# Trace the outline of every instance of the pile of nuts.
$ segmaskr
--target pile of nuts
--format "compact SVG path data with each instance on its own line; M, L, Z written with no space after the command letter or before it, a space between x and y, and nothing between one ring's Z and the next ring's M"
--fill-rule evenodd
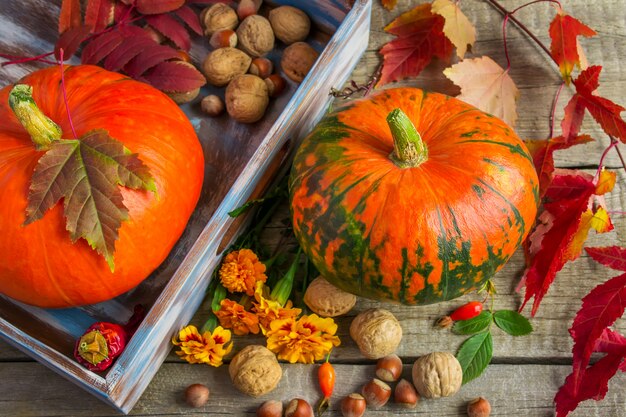
M263 0L241 0L236 10L223 3L216 3L203 10L200 17L210 44L214 49L205 59L202 65L202 70L209 84L218 87L226 86L224 104L219 96L211 95L204 97L201 103L202 110L211 116L218 116L225 109L232 118L243 123L254 123L262 118L271 98L280 95L286 86L285 80L278 74L274 72L274 63L265 56L274 49L276 38L287 46L282 55L280 65L283 73L294 82L301 82L315 62L318 56L318 52L304 41L309 34L311 23L309 17L300 9L290 6L281 6L271 10L267 18L257 14Z

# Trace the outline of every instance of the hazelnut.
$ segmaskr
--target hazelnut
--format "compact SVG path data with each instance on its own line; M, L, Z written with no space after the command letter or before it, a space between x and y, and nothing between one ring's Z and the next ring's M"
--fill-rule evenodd
M257 409L256 414L257 417L282 417L283 411L283 403L279 401L273 400L269 400L265 402Z
M297 42L285 48L281 60L281 66L283 71L287 76L287 77L296 82L302 82L317 59L319 55L317 51L307 44L303 42Z
M201 104L201 109L207 114L212 117L215 117L221 114L224 110L224 105L222 101L219 96L213 95L208 95L202 99Z
M304 41L307 37L310 31L311 22L308 16L300 9L290 6L280 6L270 11L269 16L269 20L276 37L287 45L300 41Z
M401 379L398 383L395 388L394 395L394 402L399 405L408 408L415 408L419 400L419 397L414 387L410 382L405 379Z
M243 123L253 123L259 120L264 114L269 102L269 97L267 87L262 79L254 75L246 74L238 77L231 81L226 89L225 98L227 113L236 120Z
M269 97L276 97L280 95L285 90L286 86L286 82L282 77L277 74L272 74L264 80L265 83L268 89Z
M285 409L285 417L314 417L313 409L309 403L303 399L297 398L290 401Z
M204 406L208 401L210 393L209 388L204 385L200 384L192 384L186 388L185 393L185 401L192 407L196 408Z
M353 320L350 327L350 336L357 344L361 352L366 358L377 359L392 354L398 346L402 337L402 328L399 322L391 312L383 309L369 309L358 314Z
M212 47L216 49L226 47L231 47L233 48L237 46L237 36L235 32L231 29L224 29L213 33L210 38L209 43Z
M357 393L352 393L342 399L341 406L342 417L360 417L364 414L366 407L366 401L364 397Z
M265 347L260 345L249 345L244 348L234 356L228 368L231 379L235 387L242 392L253 397L259 396L268 393L277 387L282 375L282 369L276 358L275 354Z
M217 3L201 11L200 21L204 24L205 30L205 34L210 36L217 31L225 29L236 29L238 22L237 12L229 6L223 3Z
M486 399L482 397L478 397L468 403L467 410L468 417L489 417L491 412L491 408L490 403Z
M237 29L239 48L253 57L259 57L264 55L271 51L274 47L275 38L269 21L265 18L259 15L251 15L244 19Z
M349 312L354 306L357 300L356 296L335 287L320 275L310 283L304 295L304 302L312 311L323 317L335 317Z
M249 69L249 73L256 75L263 79L264 79L271 75L273 70L273 63L268 59L263 57L259 57L252 60L251 65Z
M241 0L237 8L237 14L240 20L244 20L247 17L251 15L257 14L258 11L262 3L262 0Z
M236 77L247 72L251 62L251 58L243 52L237 49L229 47L213 50L205 59L203 63L203 71L209 83L215 86L223 86L227 84Z
M369 408L370 407L376 409L380 408L385 405L388 401L391 395L391 387L387 384L381 380L374 378L364 386L362 390L362 394L366 401Z
M401 360L398 355L392 354L379 359L376 366L376 376L380 379L387 382L393 382L399 379L402 373L403 366Z
M422 397L429 398L435 398L451 396L457 392L461 387L463 374L461 366L458 360L450 352L433 352L417 359L413 366L412 373L413 383Z

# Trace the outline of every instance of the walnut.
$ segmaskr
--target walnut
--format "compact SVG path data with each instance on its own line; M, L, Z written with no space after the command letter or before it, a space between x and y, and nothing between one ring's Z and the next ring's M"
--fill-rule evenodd
M459 362L451 353L445 352L433 352L417 359L412 368L412 376L414 384L420 395L427 398L435 398L451 396L457 392L461 387L463 375L461 366Z
M229 47L215 49L206 57L203 63L203 71L209 83L215 86L223 86L227 84L236 77L246 73L251 63L251 58L243 52L235 48Z
M264 55L271 51L274 47L275 38L269 21L265 18L259 15L251 15L244 19L237 29L238 43L239 47L245 52L254 57L259 57Z
M312 311L323 317L335 317L349 312L354 306L357 300L356 296L337 288L324 279L323 277L319 276L310 283L304 295L304 302Z
M361 352L366 358L377 359L392 354L398 346L402 337L402 328L399 322L391 312L383 309L369 309L356 316L352 322L350 328L350 336L357 344Z
M300 41L304 41L307 37L310 31L311 22L308 16L300 9L290 6L280 6L270 11L269 16L269 20L276 37L287 45Z
M236 388L245 394L256 397L272 391L276 388L282 376L282 369L275 356L272 352L265 347L260 345L250 345L241 350L232 360L229 366L229 373L232 381Z
M231 81L226 89L225 98L227 112L231 117L240 122L245 123L253 123L259 120L264 114L269 102L269 96L267 87L264 81L255 75L247 74L238 77Z
M317 51L307 44L303 42L297 42L285 48L281 60L281 66L284 73L292 80L296 82L302 82L317 59L319 55Z
M227 29L235 29L239 22L237 15L234 9L227 5L222 3L217 3L205 9L201 12L200 19L203 23L205 28L205 35L211 36L216 31Z

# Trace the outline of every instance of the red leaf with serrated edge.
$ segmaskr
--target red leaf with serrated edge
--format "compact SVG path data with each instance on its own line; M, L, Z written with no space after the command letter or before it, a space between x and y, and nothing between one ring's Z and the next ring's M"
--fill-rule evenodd
M169 15L165 14L159 14L161 15L146 16L147 23L174 43L178 47L186 51L190 50L191 44L191 40L189 34L181 23Z
M615 246L609 247L599 247L585 248L586 252L597 262L610 268L622 271L626 271L626 248L623 248Z
M579 100L579 95L575 94L569 101L564 110L564 117L561 123L562 135L566 141L572 140L579 132L583 121L585 108L584 103Z
M82 42L90 36L91 32L91 26L82 25L80 26L66 30L59 38L55 46L54 52L57 59L60 59L60 49L63 49L63 56L64 60L70 59L79 48Z
M124 67L128 62L144 50L144 49L149 48L157 43L146 35L143 37L125 37L119 46L108 55L104 61L104 68L111 71L118 71Z
M108 26L113 23L115 4L115 0L88 0L85 15L85 25L92 27L92 33L98 33L105 29Z
M177 51L169 46L154 44L155 45L145 49L129 62L124 68L124 72L133 78L137 78L145 72L158 64L167 60L179 58L179 55Z
M127 5L122 2L116 2L114 12L114 20L116 24L120 24L128 21L132 16L132 8L128 5Z
M175 13L182 21L186 23L188 27L194 31L197 35L203 35L203 31L200 22L198 14L194 11L188 6L183 6L175 11Z
M571 411L575 409L579 402L591 398L602 399L606 393L608 380L615 374L622 363L626 354L626 348L615 354L608 354L594 365L588 369L589 361L599 338L606 334L605 330L614 323L616 319L622 316L626 307L626 274L621 274L594 288L588 295L583 298L583 303L574 320L570 333L574 341L573 354L573 370L555 397L557 415L565 416Z
M532 157L540 182L540 197L544 196L552 180L554 169L554 159L553 155L554 151L567 149L572 146L589 142L593 140L589 135L582 135L567 141L561 136L546 140L526 140L524 141Z
M67 30L72 28L79 27L82 23L80 0L63 0L61 6L58 29L59 34L63 33Z
M626 350L626 337L606 327L601 335L596 341L593 351L596 352L611 354L619 354Z
M175 61L167 61L159 64L149 71L142 77L151 85L163 91L174 92L182 92L191 91L206 84L206 79L198 70L191 66Z
M595 65L597 66L591 66L582 72L573 82L575 86L578 93L583 93L592 94L599 86L599 76L603 67Z
M431 12L431 4L427 3L418 6L400 16L385 27L385 31L398 36L381 48L380 52L383 57L383 65L380 79L377 85L381 86L390 82L417 76L431 61L434 56L443 59L448 59L452 52L453 46L443 32L443 28L445 21L443 17Z
M90 64L95 65L98 63L108 55L122 43L123 37L119 31L115 30L106 32L90 40L83 49L81 56L81 62L84 64Z
M179 8L185 4L185 0L137 0L136 3L137 10L141 13L151 15L156 14L167 13L175 10Z
M576 19L566 14L560 9L551 23L549 29L549 33L552 40L551 45L551 54L553 58L559 66L563 79L569 84L574 66L580 67L580 58L578 53L577 40L578 35L588 37L595 36L596 32Z

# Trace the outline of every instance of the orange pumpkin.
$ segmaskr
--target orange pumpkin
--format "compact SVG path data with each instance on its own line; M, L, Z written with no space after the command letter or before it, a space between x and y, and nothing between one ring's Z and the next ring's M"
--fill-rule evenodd
M8 106L9 85L0 91L0 275L0 292L19 301L43 307L62 307L89 304L110 299L135 287L160 265L181 235L200 195L204 172L203 152L192 125L178 106L163 93L150 86L95 66L75 66L65 68L65 83L71 116L78 137L94 129L104 129L138 156L149 169L156 186L157 193L121 187L124 205L128 208L129 220L122 222L115 245L113 273L103 257L90 247L84 239L72 242L66 229L62 203L58 203L39 220L24 226L30 182L36 165L43 152L36 150L30 136ZM34 100L41 111L61 127L64 138L72 138L60 80L61 76L58 66L28 74L20 83L32 86Z

